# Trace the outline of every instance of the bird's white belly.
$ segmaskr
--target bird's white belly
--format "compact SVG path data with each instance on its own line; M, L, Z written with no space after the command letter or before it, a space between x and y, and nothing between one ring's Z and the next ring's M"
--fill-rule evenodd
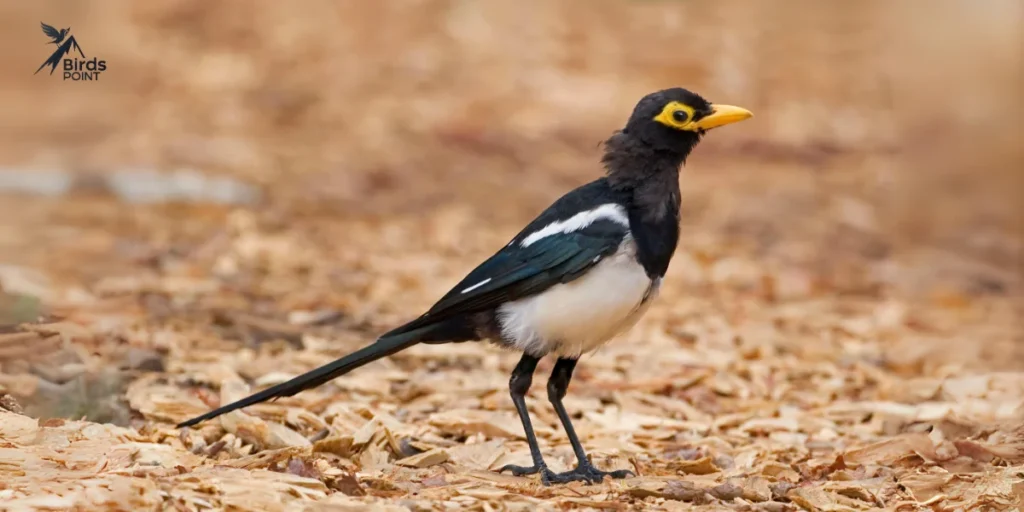
M576 357L599 348L616 335L633 326L646 309L657 290L657 282L652 281L635 258L635 245L631 238L627 238L616 253L601 261L580 278L570 282L556 285L535 296L507 303L499 308L499 318L504 339L525 352L538 357L550 353L560 356Z

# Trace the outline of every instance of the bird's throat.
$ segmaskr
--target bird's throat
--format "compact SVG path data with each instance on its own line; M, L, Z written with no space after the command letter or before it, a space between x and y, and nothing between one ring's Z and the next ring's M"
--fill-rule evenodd
M619 132L612 136L605 144L606 151L602 161L606 169L608 181L612 188L629 194L632 198L631 208L643 219L651 221L659 221L670 215L678 217L680 202L679 171L690 149L684 153L655 149L625 133Z

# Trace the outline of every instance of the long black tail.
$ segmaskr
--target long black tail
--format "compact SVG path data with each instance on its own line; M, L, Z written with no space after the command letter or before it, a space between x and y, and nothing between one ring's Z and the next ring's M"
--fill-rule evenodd
M422 338L436 328L435 323L419 328L394 334L389 333L374 343L321 367L232 403L220 407L200 416L178 424L177 428L191 426L234 410L275 398L294 395L301 391L315 387L378 359L388 356L419 343Z

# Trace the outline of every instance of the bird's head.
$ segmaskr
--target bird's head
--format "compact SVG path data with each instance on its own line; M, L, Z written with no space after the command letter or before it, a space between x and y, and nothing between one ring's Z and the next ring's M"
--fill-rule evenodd
M649 94L638 102L622 133L642 142L657 150L681 154L684 158L697 143L705 132L711 129L750 118L753 114L745 109L739 107L709 102L699 95L682 88L671 88Z

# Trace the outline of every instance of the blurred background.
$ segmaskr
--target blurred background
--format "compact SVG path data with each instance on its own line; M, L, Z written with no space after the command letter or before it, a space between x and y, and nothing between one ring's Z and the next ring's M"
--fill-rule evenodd
M1024 152L1022 148L1024 5L1019 0L841 1L543 1L249 2L95 0L88 2L4 2L0 12L0 282L4 291L0 314L8 325L44 317L104 319L126 343L160 348L160 342L132 339L133 325L188 318L197 303L269 317L300 309L334 309L369 325L367 332L415 314L556 197L600 175L600 143L624 123L637 99L656 89L682 85L714 101L749 107L755 119L711 134L692 155L682 176L684 231L675 275L677 293L704 299L748 296L773 304L846 296L938 308L948 313L930 333L968 351L964 360L991 367L1024 368L1020 316ZM106 59L108 67L97 82L73 82L34 71L52 50L40 29L40 21L72 32L88 58ZM9 362L26 354L7 346ZM962 336L964 324L987 329ZM686 308L669 300L664 309Z

